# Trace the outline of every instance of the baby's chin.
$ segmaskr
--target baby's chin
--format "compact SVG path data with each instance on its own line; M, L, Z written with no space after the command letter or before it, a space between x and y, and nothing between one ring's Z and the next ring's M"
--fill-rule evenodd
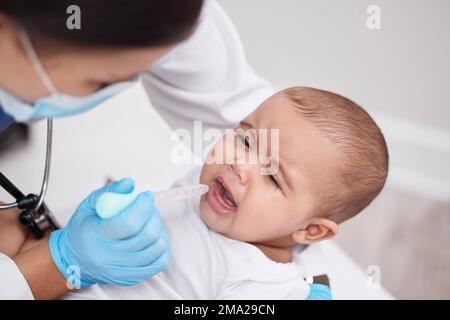
M207 200L206 195L202 195L199 206L200 217L207 227L212 230L218 233L225 234L232 224L234 216L230 215L228 216L224 216L219 214L212 209Z

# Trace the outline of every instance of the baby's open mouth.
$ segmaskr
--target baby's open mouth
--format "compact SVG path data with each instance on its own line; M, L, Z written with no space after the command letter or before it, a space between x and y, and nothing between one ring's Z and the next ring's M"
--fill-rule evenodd
M213 182L207 194L207 199L210 205L214 211L220 214L226 214L235 213L237 210L237 205L234 199L232 194L221 178L216 178Z

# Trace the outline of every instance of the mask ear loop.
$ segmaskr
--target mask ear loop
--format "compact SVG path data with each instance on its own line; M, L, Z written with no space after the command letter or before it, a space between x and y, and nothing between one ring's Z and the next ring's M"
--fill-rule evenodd
M30 59L34 69L39 77L51 94L55 94L59 92L58 91L45 70L38 57L29 37L27 33L23 27L19 26L18 29L18 33L19 39L29 59Z

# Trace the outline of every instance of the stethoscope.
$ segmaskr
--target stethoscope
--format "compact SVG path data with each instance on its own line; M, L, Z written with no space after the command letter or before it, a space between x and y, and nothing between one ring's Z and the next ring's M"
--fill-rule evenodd
M47 132L46 151L44 175L41 188L39 195L33 194L24 195L1 171L0 174L0 184L9 194L15 198L15 202L0 205L0 210L5 210L13 208L17 208L21 210L19 216L19 220L21 224L28 226L31 230L35 237L40 238L44 235L46 230L51 229L55 230L59 228L58 224L48 208L44 202L45 196L47 191L50 171L52 150L53 122L52 118L47 118Z

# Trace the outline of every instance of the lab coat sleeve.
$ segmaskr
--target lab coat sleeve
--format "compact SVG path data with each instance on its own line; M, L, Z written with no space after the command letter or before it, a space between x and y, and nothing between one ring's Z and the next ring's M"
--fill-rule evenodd
M0 252L0 300L12 299L19 300L30 300L34 299L33 295L29 286L26 280L21 272L13 260L7 256Z
M205 2L199 22L195 32L187 40L180 44L168 54L154 63L150 70L142 76L142 81L153 105L173 129L184 128L192 131L194 120L202 120L202 129L211 128L225 129L233 127L248 114L252 112L260 103L273 94L273 90L269 83L257 75L250 66L245 56L243 48L237 32L229 18L216 1L210 0Z

